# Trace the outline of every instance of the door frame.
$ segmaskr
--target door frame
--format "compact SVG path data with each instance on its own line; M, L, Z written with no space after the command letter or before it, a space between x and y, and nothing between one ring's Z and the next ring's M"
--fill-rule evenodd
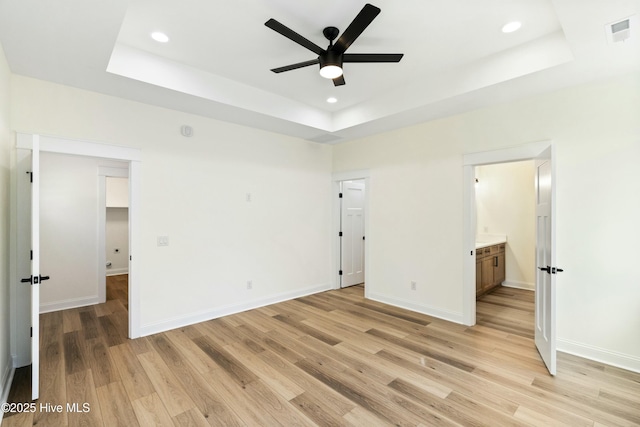
M553 142L549 139L496 150L464 154L463 159L463 250L462 254L463 268L463 313L462 320L464 325L471 326L476 325L476 294L475 275L476 269L475 256L476 217L475 194L475 167L478 166L511 162L529 160L534 159L551 147L552 162L554 161L555 151ZM556 185L555 181L551 184Z
M368 289L370 289L371 280L370 267L370 249L372 238L369 232L370 207L371 183L369 170L355 170L357 171L338 172L332 174L332 187L333 211L332 220L333 224L332 249L333 254L332 258L331 267L332 289L340 289L340 278L339 271L341 251L339 235L341 216L341 207L339 195L341 182L351 180L364 180L365 184L364 217L364 232L366 237L364 245L365 256L364 260L365 264L364 272L365 278L365 297L368 297Z
M75 140L51 136L20 133L16 133L16 148L31 150L34 138L39 137L40 152L47 152L92 157L107 160L113 160L127 162L129 171L129 285L128 334L129 338L136 338L141 336L140 315L140 276L137 265L134 261L140 258L141 239L140 232L140 216L139 209L141 198L140 184L141 180L141 173L142 151L136 148L110 145L80 140ZM14 354L18 360L31 359L21 354ZM17 216L18 212L12 210L12 214ZM18 254L14 254L14 259L18 259ZM13 219L12 224L18 223ZM20 272L16 272L16 278ZM13 232L17 233L16 227ZM16 233L16 241L18 237Z

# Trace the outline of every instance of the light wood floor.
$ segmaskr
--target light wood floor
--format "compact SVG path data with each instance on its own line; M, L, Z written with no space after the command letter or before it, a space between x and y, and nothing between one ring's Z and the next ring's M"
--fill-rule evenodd
M478 326L466 327L364 299L362 286L318 294L135 340L125 339L127 314L122 292L114 290L105 304L41 315L41 397L37 404L89 403L90 413L39 411L25 414L5 414L4 426L122 425L213 426L255 425L268 426L318 425L323 426L441 425L490 426L513 425L623 426L640 425L640 375L560 353L556 378L548 375L532 342L533 301L531 292L500 288L477 302ZM10 400L29 401L28 375L17 374Z

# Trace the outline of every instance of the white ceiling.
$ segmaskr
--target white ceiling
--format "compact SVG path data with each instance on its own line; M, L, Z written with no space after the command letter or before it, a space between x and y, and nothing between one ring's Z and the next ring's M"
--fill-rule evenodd
M403 0L371 0L383 11L351 46L348 53L405 53L401 62L396 64L344 64L346 85L337 87L319 75L317 65L275 75L269 69L316 58L314 54L263 25L272 17L324 48L328 43L321 34L324 27L332 25L344 30L364 5L366 1L217 0L0 0L0 39L12 72L19 74L321 142L339 142L497 103L640 69L639 27L631 27L632 38L622 43L608 43L604 26L628 17L640 15L640 0ZM514 33L502 34L501 27L512 20L522 21L522 28ZM151 31L164 31L172 40L160 45L149 37ZM325 101L332 95L339 100L333 105Z

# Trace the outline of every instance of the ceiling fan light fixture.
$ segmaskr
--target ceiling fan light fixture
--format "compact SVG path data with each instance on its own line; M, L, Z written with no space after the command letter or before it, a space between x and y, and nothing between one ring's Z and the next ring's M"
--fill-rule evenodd
M334 79L339 77L343 75L342 64L342 54L335 54L333 51L329 50L319 56L320 74L323 77L329 79Z
M326 65L320 69L320 75L325 78L329 79L333 79L339 77L343 74L343 72L342 68L336 65Z

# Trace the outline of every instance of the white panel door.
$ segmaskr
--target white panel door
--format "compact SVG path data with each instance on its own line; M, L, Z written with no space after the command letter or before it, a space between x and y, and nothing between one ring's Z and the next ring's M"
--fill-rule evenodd
M541 356L551 375L556 375L556 336L555 313L556 306L555 293L555 280L556 276L555 259L555 234L553 216L553 207L555 186L553 180L553 168L551 156L551 147L536 159L536 263L537 267L536 274L535 303L535 343Z
M365 187L364 182L347 182L342 182L342 189L341 226L342 233L341 242L341 287L346 287L364 283L364 209Z
M39 261L39 163L40 156L38 136L35 136L33 142L32 153L31 176L31 249L32 253L31 258L31 276L29 279L31 283L31 329L32 327L31 342L32 390L32 400L38 399L39 395L39 318L40 296L40 280L49 278L40 276Z

